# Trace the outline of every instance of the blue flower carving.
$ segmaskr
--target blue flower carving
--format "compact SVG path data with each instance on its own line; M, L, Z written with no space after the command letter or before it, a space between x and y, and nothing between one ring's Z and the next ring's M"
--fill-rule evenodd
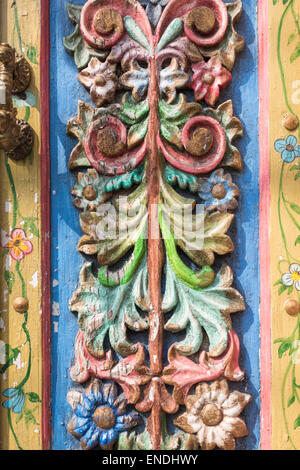
M126 413L127 400L125 394L117 395L117 388L115 384L111 382L104 384L98 379L94 379L85 392L79 392L76 390L71 390L68 394L68 400L74 410L74 415L68 426L69 432L76 437L80 438L81 447L86 450L91 449L99 445L102 449L111 450L114 444L117 440L120 432L130 429L138 424L139 420L139 415L135 412Z
M281 153L281 157L284 162L289 163L293 162L296 157L300 157L300 145L298 145L298 142L296 137L292 135L290 135L285 139L280 139L276 140L274 145L277 152Z
M25 400L24 394L22 389L14 388L9 388L9 389L4 390L3 395L10 399L6 400L3 404L3 407L8 409L12 409L13 413L20 414L23 408Z
M199 186L198 195L204 203L205 210L209 211L220 210L218 211L235 210L238 205L237 198L239 195L239 188L232 182L232 178L230 174L224 174L224 169L218 169L211 174L209 178L199 178Z

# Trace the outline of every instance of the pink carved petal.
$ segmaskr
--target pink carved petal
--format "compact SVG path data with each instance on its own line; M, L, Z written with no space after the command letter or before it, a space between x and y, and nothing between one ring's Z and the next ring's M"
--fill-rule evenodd
M75 365L70 369L70 373L71 379L75 382L79 383L83 383L87 381L91 376L108 379L110 378L110 369L112 368L114 361L113 362L111 351L109 351L103 359L97 359L90 354L87 350L84 341L84 332L80 330L77 335L75 343Z
M143 369L140 373L138 369L144 361L144 354L143 347L139 342L138 347L138 351L135 355L131 355L121 360L114 366L111 351L107 352L105 358L102 359L96 358L87 351L84 341L84 332L80 330L77 335L75 343L75 364L70 370L71 379L75 382L80 383L84 383L92 376L102 379L114 380L121 386L129 403L134 403L139 399L140 393L140 385L147 383L150 379L147 374Z
M222 376L234 381L241 381L244 375L239 366L238 360L239 358L239 342L238 337L232 329L228 334L228 346L226 351L218 358L208 358L205 351L201 351L198 365L190 359L173 352L169 350L170 361L170 365L165 369L163 378L165 382L176 386L182 393L185 399L191 387L196 383L215 380Z
M216 86L212 86L207 88L207 92L205 96L205 100L208 105L213 106L214 106L218 99L220 94L219 87L217 84Z
M184 23L189 12L195 8L203 6L209 7L214 11L216 19L216 25L211 33L203 35L189 28L184 25L184 30L187 37L196 44L203 47L210 47L219 43L225 35L228 24L228 14L226 6L222 0L194 0L190 2L185 0L171 0L162 15L158 24L155 37L155 44L156 46L169 24L176 18L183 18Z

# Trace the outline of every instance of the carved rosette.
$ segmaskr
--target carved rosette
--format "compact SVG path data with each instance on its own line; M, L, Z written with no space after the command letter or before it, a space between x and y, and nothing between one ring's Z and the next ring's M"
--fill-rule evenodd
M233 272L224 263L218 271L215 267L215 255L224 256L235 249L228 233L238 204L239 190L228 171L242 169L242 157L232 141L242 134L242 125L234 115L231 101L217 103L222 91L230 82L236 54L243 49L244 41L235 31L235 23L242 12L241 0L226 4L221 0L170 0L163 12L154 31L142 5L134 0L88 0L83 7L68 4L68 16L75 26L75 32L63 40L67 50L74 54L80 81L90 92L94 106L79 101L78 114L68 122L67 132L79 140L70 157L69 168L78 171L78 182L72 191L84 234L78 245L79 251L96 259L82 267L79 286L70 300L70 310L78 314L79 329L75 347L75 363L70 372L72 380L78 385L68 395L75 414L69 426L69 431L80 439L82 448L159 449L235 449L235 439L247 435L247 428L239 415L252 398L235 390L229 394L228 381L241 381L245 376L239 365L239 339L231 325L231 314L245 310L243 297L233 286ZM188 207L191 214L189 230L180 231L180 213ZM135 340L134 332L143 332L149 337L145 344ZM197 197L205 209L201 214L193 213ZM177 432L170 435L166 426L169 419L174 421ZM167 337L169 346L168 359L163 358L163 348ZM187 100L187 88L193 89L195 101ZM134 414L124 414L127 405L136 407ZM143 431L128 430L138 424L145 426ZM182 196L182 190L194 194L194 198ZM193 230L201 221L203 230ZM174 420L173 416L179 409L180 415ZM122 398L117 398L117 385ZM144 353L148 349L149 361ZM111 388L113 397L106 391Z

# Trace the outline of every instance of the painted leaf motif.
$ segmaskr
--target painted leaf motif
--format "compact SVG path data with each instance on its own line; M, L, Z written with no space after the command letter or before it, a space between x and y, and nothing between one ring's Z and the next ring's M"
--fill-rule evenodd
M94 253L98 253L98 261L103 266L112 265L122 258L137 242L143 235L147 222L146 197L145 184L141 183L128 198L122 198L113 201L101 207L102 211L100 214L100 206L98 212L85 212L81 213L80 218L81 227L88 237L83 237L78 246L79 250L85 252L86 244L94 246ZM122 214L128 216L122 218Z
M115 288L109 288L102 286L98 279L93 275L91 263L86 263L83 267L80 274L80 286L74 293L69 303L69 307L72 312L78 312L78 320L80 329L85 333L84 339L87 349L93 356L101 358L105 355L104 346L104 340L108 333L110 342L115 351L122 355L128 355L137 352L137 344L133 344L128 341L126 334L127 327L134 331L141 331L148 328L147 321L139 312L137 306L144 309L147 302L148 293L144 289L146 284L145 277L147 273L144 262L139 268L132 280L126 284Z
M82 7L78 5L74 5L69 3L67 6L67 11L69 20L74 24L75 24L75 28L72 34L64 38L64 45L66 49L70 54L74 54L74 60L76 67L80 70L87 66L92 57L97 57L100 59L105 59L107 53L103 51L97 51L88 46L88 45L84 40L81 34L79 23L80 23L80 15Z
M241 311L245 308L243 299L240 293L231 287L233 279L232 273L229 267L224 265L216 276L214 282L209 286L203 289L193 289L181 282L175 275L170 266L169 260L167 261L166 270L166 289L163 301L163 309L165 313L174 310L173 314L165 326L165 329L174 332L185 330L186 334L184 339L175 345L176 350L182 354L188 356L197 352L202 344L203 338L203 333L202 329L204 329L209 339L209 355L212 357L218 357L226 350L228 342L228 333L231 329L231 324L230 313Z
M245 42L243 38L236 32L235 28L235 24L241 16L242 10L242 0L237 0L237 1L226 4L228 12L228 19L229 23L224 37L222 41L218 45L218 47L204 48L199 48L204 57L217 57L228 70L232 70L235 62L237 53L239 53L243 50Z
M161 183L162 211L166 223L169 221L172 234L174 234L175 243L188 255L190 259L200 266L205 266L212 265L214 261L214 253L222 255L232 252L234 247L230 237L226 234L232 222L234 215L226 212L217 212L210 214L205 211L192 216L192 211L195 204L195 200L184 198L179 195L162 179ZM185 214L186 221L183 227L183 213Z
M230 167L239 171L241 171L242 167L242 160L239 150L231 143L235 138L243 136L243 127L239 119L233 116L233 109L232 102L233 101L229 100L219 105L217 109L210 108L206 108L203 113L205 115L213 118L217 120L222 126L226 134L227 140L227 144L226 151L221 164L222 167Z
M168 184L172 186L177 186L183 190L187 189L191 192L197 192L199 185L197 177L179 170L171 166L166 165L165 170L165 177Z
M180 94L176 103L172 104L169 104L162 100L159 103L160 131L161 135L169 142L173 144L179 148L179 149L183 149L183 145L181 139L181 133L182 129L185 124L190 118L195 116L201 113L202 107L197 103L189 103L184 95Z
M110 192L117 191L123 188L123 189L127 189L131 188L134 184L138 184L142 182L143 177L144 173L144 165L141 165L134 170L125 174L111 179L107 182L105 186L105 190L106 192Z
M126 93L123 98L123 103L122 107L119 112L118 116L121 121L125 124L132 126L145 119L148 115L149 111L149 107L148 100L146 99L137 103L130 94L131 93Z
M80 223L84 234L77 248L86 255L96 255L100 268L86 262L81 272L79 285L70 302L70 310L78 313L80 347L75 368L71 372L82 383L94 375L117 382L141 413L150 413L146 429L142 434L122 433L119 442L119 449L189 449L198 447L197 437L177 431L174 435L168 435L164 413L175 414L192 384L207 380L215 380L224 373L232 380L241 380L243 375L238 366L238 340L233 341L230 314L244 309L243 297L232 286L233 276L229 267L223 266L216 275L212 267L216 256L233 252L233 243L227 234L234 216L223 207L208 205L200 214L196 207L196 197L208 201L199 194L210 174L223 175L223 166L241 170L241 156L232 143L234 138L242 135L242 124L233 116L232 101L225 102L216 109L202 107L199 103L191 102L177 90L196 87L196 99L204 99L213 107L219 95L219 89L199 89L199 82L209 83L215 77L215 85L221 88L228 84L236 55L243 47L245 41L235 32L235 23L241 12L241 0L226 4L219 0L196 0L191 3L181 0L162 0L148 2L147 11L152 11L151 23L157 25L156 32L151 26L145 10L136 0L122 0L117 4L111 0L87 0L84 6L68 5L68 15L76 30L64 40L80 71L79 80L88 89L95 106L79 101L78 116L69 121L68 132L80 141L71 154L69 165L72 170L85 166L89 170L78 174L78 183L73 189L75 204L81 210ZM213 13L215 24L210 31L203 31L196 21L203 2ZM145 361L144 346L129 339L128 329L137 332L149 329L149 367ZM181 332L180 339L170 347L167 366L162 356L163 328L172 332ZM217 197L225 190L215 185L208 189ZM182 226L182 214L186 210L190 215L189 224ZM209 341L209 352L201 348L205 332ZM198 194L184 197L172 187ZM152 238L152 228L158 228L159 240ZM165 289L161 294L162 276L165 268ZM140 387L149 383L140 399ZM112 350L126 358L112 357ZM172 395L164 382L174 387ZM193 269L186 262L186 256L192 261ZM164 325L163 313L170 313ZM195 362L195 352L199 352L199 363ZM188 380L182 387L178 380ZM215 76L207 77L212 68ZM116 104L102 107L114 100Z

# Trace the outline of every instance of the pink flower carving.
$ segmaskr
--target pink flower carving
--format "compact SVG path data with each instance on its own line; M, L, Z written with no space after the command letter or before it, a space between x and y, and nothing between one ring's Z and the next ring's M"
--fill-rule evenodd
M97 107L101 107L105 103L113 102L118 83L118 78L115 73L116 65L108 62L103 63L94 56L90 61L87 68L83 69L78 76L80 82L90 90L90 95L92 100Z
M227 69L223 67L220 61L216 57L212 57L208 62L203 61L192 64L192 68L193 74L191 84L191 88L194 90L195 98L198 102L204 98L208 105L213 106L219 98L220 90L226 88L232 79L232 75Z
M10 249L9 253L12 258L16 261L21 261L26 255L30 254L33 250L33 245L26 237L25 230L17 228L12 232L10 236L9 241L5 247Z

